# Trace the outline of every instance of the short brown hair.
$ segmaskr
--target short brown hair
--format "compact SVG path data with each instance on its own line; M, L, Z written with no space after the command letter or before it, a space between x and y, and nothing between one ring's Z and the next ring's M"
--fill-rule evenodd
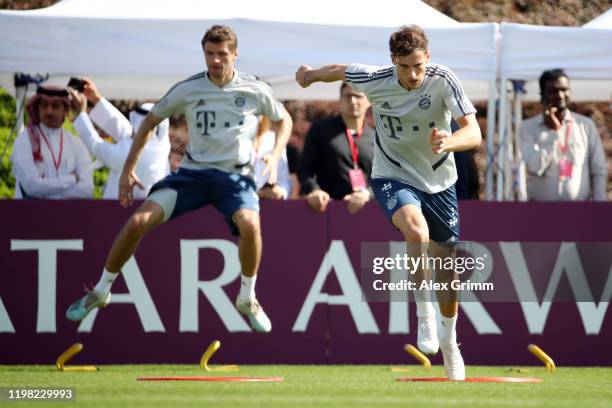
M418 49L424 52L428 51L428 40L423 29L417 25L401 26L400 29L392 34L389 40L389 45L390 51L393 56L406 56L411 54Z
M237 48L237 38L236 34L230 27L219 25L214 25L206 31L206 32L201 42L203 48L206 42L216 43L217 44L225 42L228 42L230 50L235 51Z

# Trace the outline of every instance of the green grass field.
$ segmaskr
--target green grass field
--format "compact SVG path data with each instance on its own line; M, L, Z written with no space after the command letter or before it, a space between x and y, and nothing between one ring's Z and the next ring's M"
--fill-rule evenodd
M543 382L538 384L486 383L403 383L394 381L399 376L443 376L443 368L435 367L430 373L417 366L405 366L407 372L392 372L389 366L241 366L236 373L204 373L195 365L120 365L100 367L100 371L91 373L57 372L52 366L0 366L0 386L31 387L75 387L77 402L56 403L24 402L15 403L17 407L70 406L113 407L127 408L132 407L344 407L476 407L612 407L612 368L558 368L554 374L546 373L542 367L529 367L527 372L510 371L507 367L468 367L468 377L496 376L526 376L542 378ZM273 376L284 377L284 383L147 382L136 381L138 376ZM12 407L13 403L0 403Z

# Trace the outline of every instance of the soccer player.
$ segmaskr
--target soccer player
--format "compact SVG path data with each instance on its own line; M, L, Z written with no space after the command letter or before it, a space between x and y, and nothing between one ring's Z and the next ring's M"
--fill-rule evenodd
M458 204L454 187L457 175L452 152L471 149L481 144L481 133L475 117L475 109L467 98L455 74L447 67L431 63L427 37L420 27L412 25L402 27L391 35L389 42L392 65L379 67L354 63L350 65L339 64L329 65L315 69L303 64L296 73L296 81L304 88L315 82L345 81L357 91L365 93L372 104L376 125L375 149L371 183L376 199L392 223L404 235L410 256L421 256L430 240L439 244L438 248L452 248L459 236ZM431 302L429 290L414 290L418 320L418 347L426 353L436 353L440 347L443 354L445 371L449 379L462 381L465 377L465 368L456 340L456 326L458 303L455 296L438 297L441 324L436 333L435 310ZM451 114L460 128L451 134L450 121ZM419 272L423 278L427 276L427 271L423 270Z
M252 143L256 133L260 114L269 117L277 134L276 143L266 168L271 185L276 182L277 163L291 133L292 121L282 104L273 98L270 87L253 77L236 71L234 67L237 56L237 37L230 27L214 25L206 33L201 41L208 70L190 77L176 84L152 109L138 129L120 178L119 199L122 206L132 205L134 186L143 187L135 172L136 163L152 129L170 115L183 113L188 124L190 139L185 158L177 172L171 174L154 185L148 198L126 223L110 249L100 281L88 294L70 306L66 314L69 320L80 321L94 308L107 306L110 301L110 290L123 265L135 251L143 236L161 223L211 203L223 215L233 233L239 236L239 255L241 266L241 289L236 301L236 308L249 319L252 328L259 332L270 332L271 322L256 299L254 287L262 249L258 198L251 165L254 152Z

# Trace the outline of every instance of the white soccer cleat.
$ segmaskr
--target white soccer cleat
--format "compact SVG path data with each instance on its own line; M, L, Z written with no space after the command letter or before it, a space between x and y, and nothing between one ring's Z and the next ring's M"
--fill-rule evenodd
M443 345L440 347L442 352L445 370L447 377L451 380L461 381L465 380L465 368L463 360L458 346L456 342L454 342L448 345Z
M73 321L81 321L95 308L105 308L110 302L111 298L111 294L109 291L105 296L95 290L91 290L83 297L72 304L70 306L66 312L67 319Z
M238 297L235 304L238 311L248 317L252 329L258 332L267 333L271 331L272 327L270 320L257 300L255 298L251 301L243 301Z
M435 316L431 316L427 317L419 317L418 322L417 345L419 350L425 354L436 354L439 349L439 343L437 333L436 320Z

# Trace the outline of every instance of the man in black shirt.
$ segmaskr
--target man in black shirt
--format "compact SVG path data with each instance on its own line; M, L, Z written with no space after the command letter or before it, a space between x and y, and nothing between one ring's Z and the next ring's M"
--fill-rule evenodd
M365 95L352 89L344 82L340 89L340 115L314 122L310 128L306 136L298 174L302 192L306 197L308 205L315 211L320 213L324 212L330 199L342 199L346 201L348 212L356 213L370 200L371 194L367 183L371 172L374 148L375 130L365 123L366 113L370 105Z

